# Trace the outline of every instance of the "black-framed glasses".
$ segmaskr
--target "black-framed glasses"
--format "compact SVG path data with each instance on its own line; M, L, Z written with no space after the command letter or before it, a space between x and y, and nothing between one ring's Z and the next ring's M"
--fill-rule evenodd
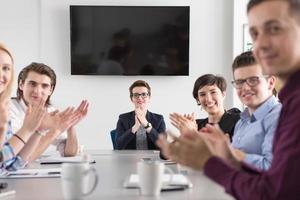
M231 82L233 86L237 89L241 89L244 83L248 83L246 84L251 87L254 87L259 84L260 78L267 78L265 79L269 78L269 75L262 75L260 76L252 76L245 79L240 79L234 80Z
M139 99L137 98L142 97L144 99L148 97L149 95L149 93L134 93L130 95L132 96L130 97L136 98L134 99Z

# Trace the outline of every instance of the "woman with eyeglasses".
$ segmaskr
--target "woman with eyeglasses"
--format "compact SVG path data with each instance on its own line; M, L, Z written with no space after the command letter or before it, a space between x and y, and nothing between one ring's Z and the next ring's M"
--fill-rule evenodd
M159 114L153 113L148 110L148 106L150 101L151 95L151 89L148 83L142 80L137 80L129 87L130 99L134 106L134 110L130 112L126 113L120 115L117 123L116 134L116 145L118 150L127 149L145 150L152 149L159 149L156 145L156 141L159 134L164 134L166 128L163 116Z

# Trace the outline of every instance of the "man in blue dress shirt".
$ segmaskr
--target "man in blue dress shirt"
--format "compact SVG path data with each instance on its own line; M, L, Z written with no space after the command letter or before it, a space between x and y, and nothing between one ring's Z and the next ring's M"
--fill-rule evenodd
M273 92L275 85L275 78L276 77L264 74L260 65L256 63L255 59L251 51L248 51L236 57L233 63L232 67L234 78L233 85L236 89L237 94L242 103L246 105L246 109L241 113L241 118L237 123L234 130L234 135L232 140L233 152L238 159L239 160L244 161L257 167L265 170L270 167L272 159L272 143L275 130L277 126L281 108L281 105L273 94Z

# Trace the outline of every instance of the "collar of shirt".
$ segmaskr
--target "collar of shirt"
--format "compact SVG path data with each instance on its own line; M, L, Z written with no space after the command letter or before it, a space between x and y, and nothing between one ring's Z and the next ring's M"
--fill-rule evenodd
M20 105L22 110L26 113L27 107L28 109L27 105L26 105L24 100L22 98L19 102L19 106ZM55 110L55 108L51 106L48 106L47 109L48 112L51 112Z
M27 105L25 103L23 99L22 98L19 102L19 104L24 112L26 112L27 108Z
M279 103L275 96L272 95L269 99L266 100L263 104L258 107L252 115L253 116L250 116L248 108L245 109L241 114L241 119L244 120L249 120L251 123L261 119L265 117L266 114L270 112L270 110L272 110L274 106L275 105Z
M297 93L299 92L298 88L300 84L300 70L298 70L290 76L287 82L284 86L279 93L278 98L279 96L280 101L283 102L288 99L291 95L291 94L295 92Z

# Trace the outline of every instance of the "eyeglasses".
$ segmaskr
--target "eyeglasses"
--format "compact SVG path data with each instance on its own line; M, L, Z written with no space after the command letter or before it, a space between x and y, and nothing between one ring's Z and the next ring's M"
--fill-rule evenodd
M231 82L236 89L241 89L244 83L246 82L248 86L252 87L256 87L254 86L258 85L260 78L267 78L265 79L269 78L269 75L264 75L260 76L252 76L245 79L241 79L235 80Z
M136 98L134 99L138 99L140 96L144 99L148 97L149 95L149 93L134 93L130 95L132 96L130 97Z

